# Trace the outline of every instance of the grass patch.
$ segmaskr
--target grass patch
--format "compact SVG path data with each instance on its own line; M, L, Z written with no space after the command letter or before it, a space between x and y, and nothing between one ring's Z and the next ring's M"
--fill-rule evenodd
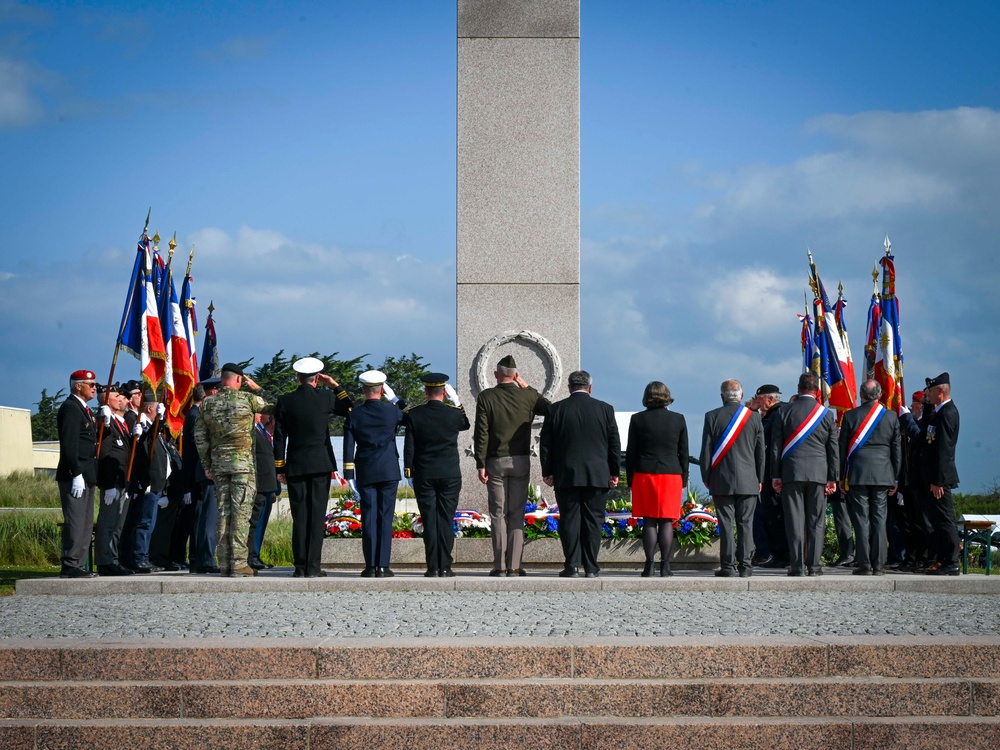
M61 508L58 485L55 479L28 471L15 471L4 477L0 477L0 508Z
M294 565L291 542L292 526L291 518L287 516L279 517L273 514L267 526L262 544L261 559L273 565L281 567Z
M57 524L63 519L60 509L50 511L0 511L0 565L19 567L39 567L59 565L61 557L61 529Z
M15 582L22 579L50 577L58 576L60 572L60 566L45 566L36 567L14 566L0 566L0 596L8 596L14 594Z

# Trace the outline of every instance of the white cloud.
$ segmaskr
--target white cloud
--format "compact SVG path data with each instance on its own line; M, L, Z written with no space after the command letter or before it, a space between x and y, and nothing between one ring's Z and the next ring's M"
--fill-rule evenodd
M796 313L803 306L794 304L794 298L802 294L802 284L786 277L780 277L770 270L757 268L737 269L708 282L705 293L700 298L705 309L713 315L716 329L715 339L721 343L730 344L744 340L747 334L756 337L764 335L772 337L788 330L790 321L794 321Z
M37 84L41 76L37 68L30 64L7 57L0 57L0 129L22 127L35 123L43 117L44 109L40 100L32 91L32 87Z

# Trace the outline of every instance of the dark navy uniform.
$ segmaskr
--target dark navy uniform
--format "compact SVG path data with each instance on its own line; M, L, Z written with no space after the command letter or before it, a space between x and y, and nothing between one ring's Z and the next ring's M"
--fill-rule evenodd
M458 445L458 433L470 429L470 422L462 407L452 405L440 400L429 400L425 403L408 409L405 414L404 469L407 478L412 478L414 490L424 529L424 542L428 576L437 575L444 576L450 573L453 560L454 530L453 524L462 482ZM427 387L443 386L447 378L433 373Z
M279 397L275 411L274 455L277 474L285 474L293 524L292 547L296 578L320 576L321 557L332 472L338 470L328 431L331 416L348 416L352 402L339 384L331 390L318 388L308 384L300 384L296 390Z
M97 431L89 409L77 395L70 395L64 400L57 413L57 424L60 446L60 455L56 474L64 519L62 539L61 574L65 577L85 576L84 567L93 530L94 516L94 490L97 479L97 466L96 455ZM71 490L73 478L83 476L85 488L81 497L73 497ZM93 379L93 373L86 373Z

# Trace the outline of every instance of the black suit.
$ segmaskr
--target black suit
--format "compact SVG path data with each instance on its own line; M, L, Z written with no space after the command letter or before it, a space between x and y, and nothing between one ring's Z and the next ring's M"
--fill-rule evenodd
M290 508L293 524L292 543L295 571L297 575L316 576L320 571L324 526L329 500L331 475L337 468L329 433L329 422L332 416L345 416L350 413L351 401L340 385L332 390L316 388L302 383L295 391L279 396L275 410L274 457L278 472L286 475Z
M438 400L429 400L424 404L408 409L404 417L405 436L404 445L404 470L407 477L413 479L413 486L424 529L423 537L428 571L441 573L450 569L453 561L454 528L453 524L462 482L458 445L458 433L470 429L470 422L463 409Z
M926 424L925 435L926 445L922 453L923 462L922 467L923 479L927 492L927 512L932 530L931 548L938 562L943 566L956 565L958 561L959 545L952 494L952 489L958 486L959 480L955 459L960 423L958 410L953 401L949 400L937 408L930 416ZM930 490L931 486L941 487L944 491L941 498L934 498Z
M183 453L182 473L184 481L184 492L191 493L193 510L191 524L190 564L193 569L214 568L216 560L216 547L217 543L216 530L218 511L214 482L208 479L198 452L194 434L194 428L200 413L200 402L192 406L185 418L182 441Z
M99 568L119 564L118 549L123 526L125 522L129 501L126 478L130 455L131 437L128 427L123 420L113 418L104 431L97 473L98 483L101 493L95 537L95 563ZM107 496L109 492L117 493L107 502Z
M259 422L254 429L254 443L256 478L256 495L249 523L248 547L250 560L256 560L260 554L260 541L262 541L270 515L273 502L279 490L276 473L273 444L273 438Z
M94 517L94 490L97 480L97 467L96 454L97 432L88 408L74 395L70 395L64 401L57 414L57 424L60 446L60 455L56 474L64 520L62 539L62 571L84 568L93 531ZM86 485L82 497L74 498L71 493L73 477L82 476Z
M599 571L598 558L607 497L612 479L620 474L620 439L613 408L610 404L593 398L585 391L574 391L568 398L551 405L541 431L540 450L541 469L544 477L552 477L560 513L560 535L567 569L583 565L586 574L595 574Z

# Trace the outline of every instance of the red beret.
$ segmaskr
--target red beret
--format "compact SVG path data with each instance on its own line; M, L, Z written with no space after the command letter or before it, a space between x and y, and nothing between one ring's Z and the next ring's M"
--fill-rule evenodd
M70 375L70 381L83 380L96 380L96 374L88 370L77 370Z
M913 402L922 401L924 396L924 390L921 390L913 392L912 399Z

